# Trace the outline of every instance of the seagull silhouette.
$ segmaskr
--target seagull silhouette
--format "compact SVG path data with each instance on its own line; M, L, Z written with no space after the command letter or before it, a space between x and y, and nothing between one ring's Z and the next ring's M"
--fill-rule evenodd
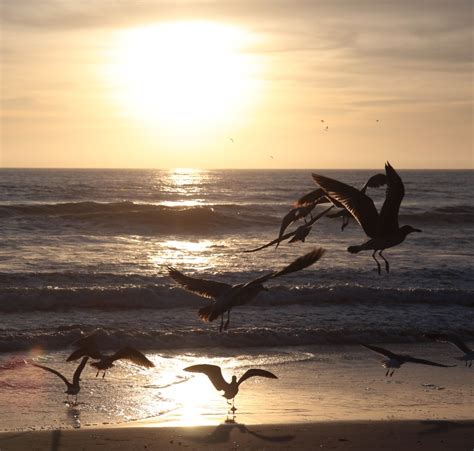
M469 347L458 337L453 335L441 334L428 334L427 337L434 339L441 342L447 342L452 344L462 351L464 355L460 357L456 357L457 360L464 361L466 366L471 367L474 359L474 350Z
M70 396L75 396L75 402L77 405L77 396L80 390L80 376L89 358L90 357L84 357L78 366L74 373L72 383L68 381L68 379L58 371L56 370L39 364L33 363L33 366L37 367L52 373L61 378L66 385L67 389L65 392L67 395L66 402L68 402Z
M388 357L388 360L384 361L383 365L387 370L385 376L388 376L390 372L390 377L392 377L395 370L399 368L406 363L415 363L433 366L442 367L454 367L457 365L445 365L434 362L428 360L420 359L413 357L409 355L396 354L390 351L383 348L371 345L362 344L363 346L377 353Z
M185 289L201 296L212 300L210 304L200 309L198 313L202 320L212 322L220 316L221 320L219 331L227 330L230 322L230 315L231 309L237 306L243 305L253 300L262 291L269 291L263 285L268 280L295 272L308 267L318 261L323 255L325 250L321 248L315 248L314 250L298 258L281 270L279 271L273 271L263 276L254 279L244 284L231 285L226 283L187 276L171 266L168 266L169 276L178 283ZM227 320L224 326L224 315L227 311Z
M399 208L405 192L403 182L393 167L387 162L385 166L387 186L386 198L379 214L372 199L365 194L353 187L333 179L319 175L313 174L314 179L324 191L327 197L338 202L343 205L361 226L366 234L370 239L361 245L357 246L350 246L347 250L351 253L356 253L367 250L373 250L372 258L377 262L378 273L381 274L381 266L376 257L377 250L385 263L385 269L389 273L389 263L382 253L386 249L397 245L403 242L408 234L422 231L409 225L399 226L398 220Z
M66 361L73 361L85 356L91 357L91 358L99 361L95 362L91 362L91 366L97 369L96 377L98 377L100 371L104 371L102 377L104 378L107 370L114 366L114 361L122 359L131 361L137 365L149 368L155 366L144 354L132 347L121 347L118 351L111 355L104 355L99 349L97 341L98 332L95 332L75 342L82 345L79 348L70 354Z
M239 379L238 381L235 375L232 376L232 380L229 384L224 378L220 367L216 365L204 364L199 365L195 365L185 368L184 371L196 373L202 373L207 376L218 391L224 391L223 395L227 400L232 400L232 406L230 410L234 416L236 410L234 403L234 397L238 394L240 385L249 378L258 376L268 378L277 379L277 376L268 371L260 369L249 369Z

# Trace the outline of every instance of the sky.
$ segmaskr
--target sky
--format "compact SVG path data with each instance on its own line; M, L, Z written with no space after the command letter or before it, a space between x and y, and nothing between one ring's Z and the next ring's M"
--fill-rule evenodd
M221 168L381 168L387 159L397 168L473 168L473 46L473 4L472 0L326 1L271 1L248 0L219 1L85 0L0 0L0 103L0 167Z

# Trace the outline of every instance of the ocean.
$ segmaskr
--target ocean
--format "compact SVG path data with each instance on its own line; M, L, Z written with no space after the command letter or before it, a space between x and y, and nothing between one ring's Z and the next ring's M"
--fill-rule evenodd
M186 373L182 368L199 362L222 365L226 379L251 367L265 368L278 374L280 380L250 379L242 389L246 394L237 398L239 418L250 424L342 419L471 418L472 387L467 389L468 368L433 368L416 365L387 380L374 355L357 343L388 343L392 349L451 364L456 350L447 344L430 343L423 334L437 332L455 333L473 341L474 288L472 278L474 216L472 171L400 171L407 192L401 208L401 222L422 229L422 233L410 235L402 245L384 252L391 264L391 273L378 275L370 253L349 254L346 249L367 239L354 220L341 232L341 219L321 218L304 243L283 244L253 253L242 252L277 238L281 220L298 197L315 188L310 170L53 170L0 169L0 430L18 430L64 428L152 420L157 424L220 424L228 407L205 376ZM229 331L218 333L219 322L205 323L198 318L197 309L209 302L179 288L167 275L167 264L189 275L238 284L279 268L320 245L328 252L310 269L272 280L254 302L233 310ZM72 341L99 328L101 345L112 350L124 345L139 347L157 366L148 370L120 360L104 380L87 367L83 374L79 404L62 407L64 384L58 378L30 365L32 359L72 377L76 364L65 362ZM322 174L360 187L375 171L317 170ZM384 201L384 188L368 190L378 206Z
M125 340L132 345L155 349L222 346L233 347L302 345L331 343L419 341L425 332L445 331L473 337L474 286L472 276L474 218L473 171L400 171L407 192L401 207L400 223L418 227L424 232L410 235L402 245L384 252L391 264L391 273L379 275L369 252L353 255L345 251L349 245L364 243L366 236L354 221L342 232L340 218L318 220L305 243L281 244L251 254L242 252L277 238L281 220L298 197L315 188L310 170L66 170L0 169L0 352L18 351L40 346L45 349L61 349L83 333L103 327L110 347ZM181 290L167 275L166 265L174 266L186 274L234 283L243 282L284 266L317 245L328 250L322 260L310 269L271 281L268 292L263 292L250 305L233 310L229 333L218 334L218 323L203 323L197 318L197 310L208 301ZM377 171L317 170L321 173L359 187ZM378 206L384 201L385 188L369 189Z

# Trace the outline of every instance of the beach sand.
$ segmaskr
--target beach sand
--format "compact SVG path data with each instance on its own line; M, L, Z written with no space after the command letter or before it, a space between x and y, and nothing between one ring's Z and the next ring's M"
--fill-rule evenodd
M0 434L0 447L1 451L30 450L89 450L93 449L108 450L211 450L283 449L306 450L328 449L337 450L450 450L471 450L474 445L474 421L372 421L370 422L327 422L290 425L254 425L250 427L240 424L221 424L217 426L185 427L132 427L72 430L41 431L4 433Z

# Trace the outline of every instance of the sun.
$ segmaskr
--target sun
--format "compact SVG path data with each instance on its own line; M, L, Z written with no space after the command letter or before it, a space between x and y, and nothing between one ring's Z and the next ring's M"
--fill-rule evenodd
M255 101L258 93L258 62L253 55L245 50L256 37L242 28L211 22L186 21L160 24L127 30L120 34L108 74L114 84L117 97L124 108L140 120L178 131L188 131L221 125L225 122L231 122L243 114L248 106Z

